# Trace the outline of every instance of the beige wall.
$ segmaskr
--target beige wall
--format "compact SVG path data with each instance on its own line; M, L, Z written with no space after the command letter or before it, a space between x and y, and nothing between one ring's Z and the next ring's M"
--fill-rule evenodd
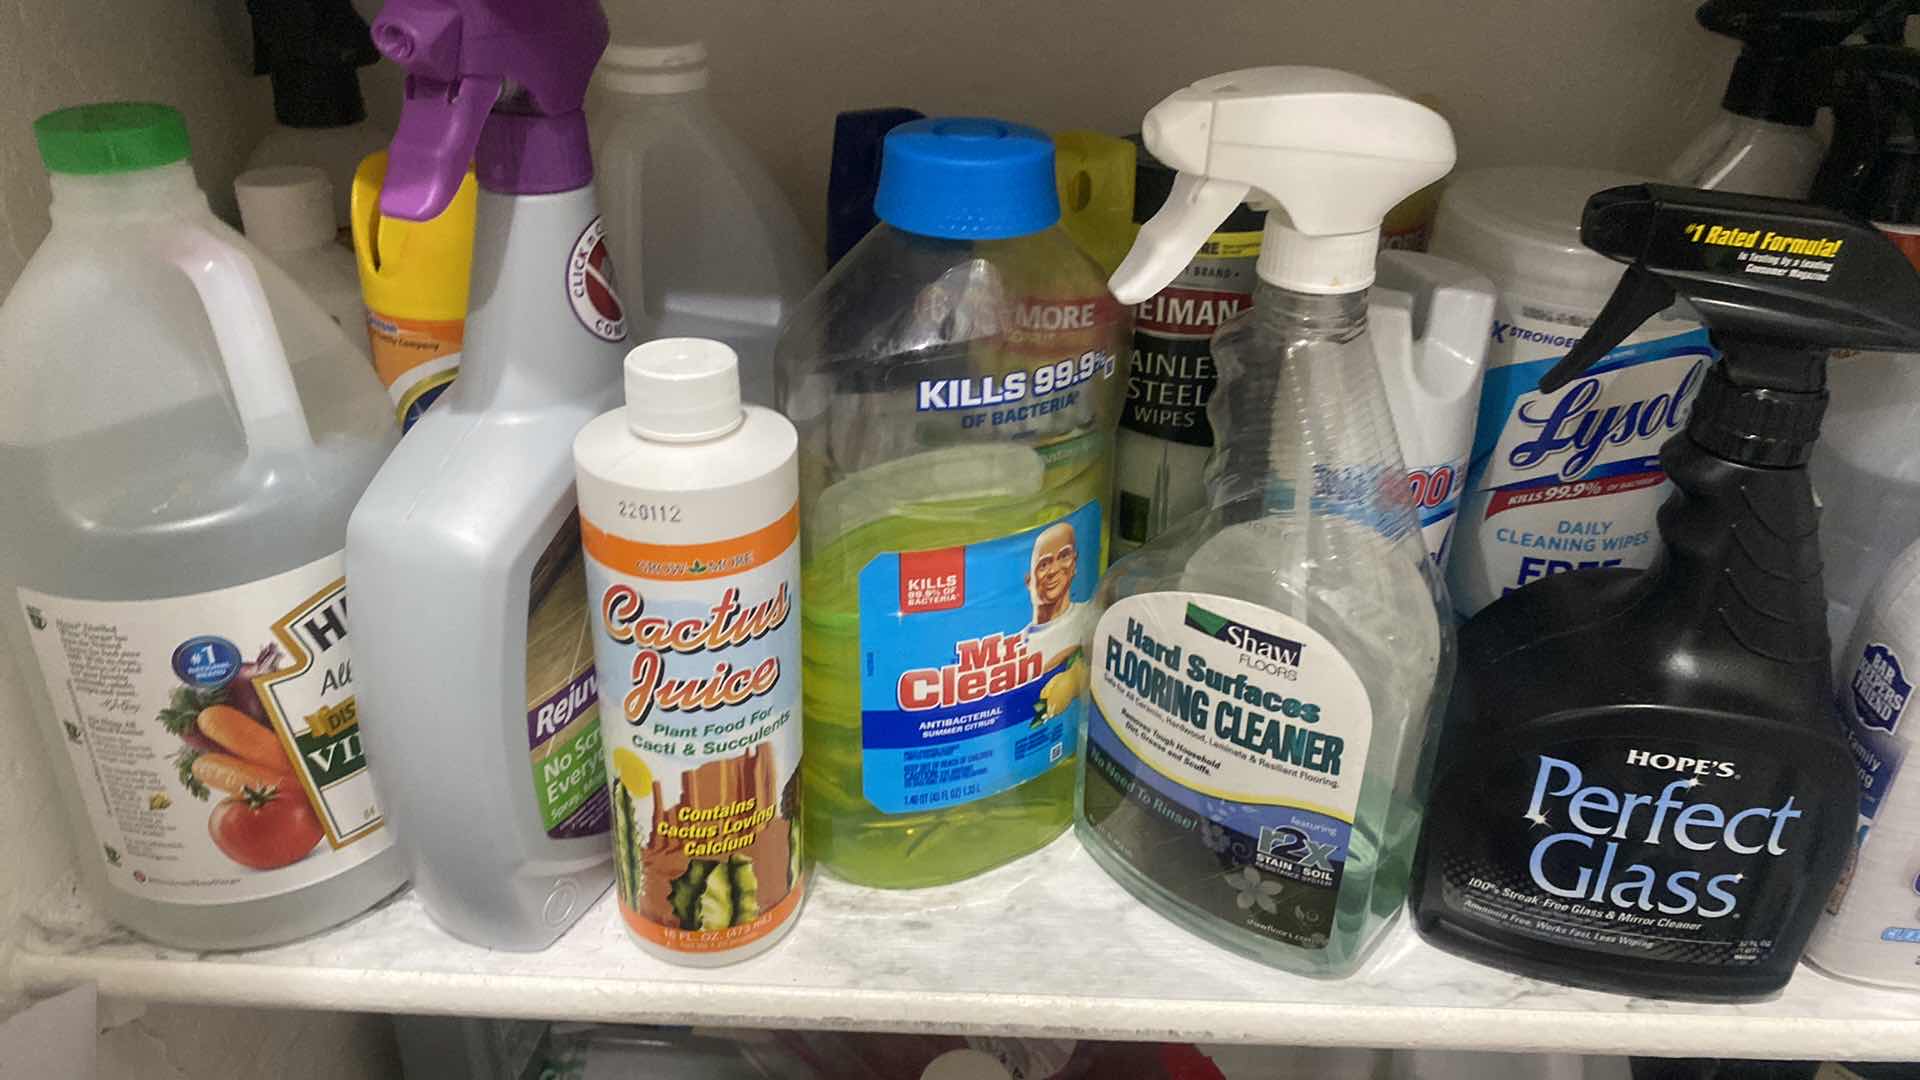
M0 0L0 72L6 72L7 86L0 98L0 292L8 288L47 230L47 188L29 126L35 117L57 108L100 100L149 98L177 106L188 118L195 168L218 209L231 215L231 179L271 119L264 79L257 86L244 67L237 0Z
M1119 133L1136 129L1142 112L1169 91L1203 76L1240 67L1281 63L1341 66L1435 101L1455 126L1463 166L1552 162L1658 171L1714 113L1735 49L1695 25L1689 0L1005 0L605 0L617 37L697 35L709 44L716 102L729 123L758 151L815 234L823 232L825 175L834 113L851 108L906 104L930 113L985 113L1049 128L1086 127ZM375 110L390 116L397 107L398 74L384 71L370 78ZM360 0L363 11L377 12L378 0Z

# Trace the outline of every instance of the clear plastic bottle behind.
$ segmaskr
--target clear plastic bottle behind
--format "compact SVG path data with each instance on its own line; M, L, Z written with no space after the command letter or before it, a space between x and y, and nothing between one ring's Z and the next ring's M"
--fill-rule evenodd
M744 399L750 404L773 404L772 354L782 322L822 274L821 259L784 194L744 144L724 124L707 99L706 47L695 41L681 45L610 45L595 74L589 112L598 190L622 295L627 303L635 342L667 337L701 337L724 341L738 354Z
M166 945L236 949L294 939L347 919L399 887L406 875L365 785L347 689L308 699L306 710L262 707L278 694L306 692L280 679L295 660L281 644L299 628L274 620L337 580L349 511L395 442L379 382L331 321L268 258L212 215L186 158L185 124L170 107L128 103L62 110L35 125L50 172L52 227L0 311L0 595L15 608L4 623L73 828L81 875L115 920ZM279 859L239 861L218 832L246 787L258 798L326 818L331 844L314 836ZM339 765L302 808L294 785L311 771L289 759L276 781L235 760L230 741L260 762L260 739L297 741ZM54 645L74 622L104 627L112 646ZM218 704L250 739L209 741L208 717ZM306 727L317 707L338 719L331 737ZM337 672L345 633L338 639L312 673ZM87 656L124 677L117 688L87 670ZM90 753L111 768L83 768ZM200 641L212 662L191 659Z
M917 887L961 879L1038 849L1069 823L1078 717L1067 705L1009 726L1049 737L1064 732L1060 756L1020 783L949 805L888 813L873 801L874 733L892 702L863 698L863 675L871 675L876 636L913 637L927 615L890 610L868 591L868 624L863 626L863 572L901 553L969 553L960 608L1015 610L1014 621L971 628L1042 640L1041 619L1028 626L1028 533L1070 525L1077 555L1071 572L1071 612L1082 613L1101 567L1129 325L1092 263L1057 226L1050 151L1033 171L1054 211L1022 234L983 241L925 235L883 222L855 247L797 310L781 342L782 408L799 428L803 546L806 839L810 854L846 880L889 887ZM996 130L1045 142L1038 132L983 120L928 120L898 127L889 137L888 162L902 133L934 139ZM922 664L954 663L954 637L922 650ZM1003 559L1018 560L1010 574L988 574ZM1060 647L1077 652L1084 634L1076 631ZM1015 549L1010 554L980 555L996 542ZM1053 673L1056 649L1038 645ZM1016 372L1032 393L1010 390ZM881 216L890 213L884 176Z
M321 307L363 355L370 353L365 306L353 252L337 242L333 219L333 193L323 170L312 166L272 166L245 171L235 179L235 192L246 237L271 257Z

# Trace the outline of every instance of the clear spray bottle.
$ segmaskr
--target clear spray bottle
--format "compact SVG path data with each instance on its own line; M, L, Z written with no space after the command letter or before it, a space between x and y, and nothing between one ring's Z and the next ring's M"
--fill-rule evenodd
M1202 936L1261 961L1309 975L1340 975L1352 970L1402 904L1419 811L1415 780L1438 685L1451 675L1452 639L1414 513L1390 407L1368 333L1367 303L1380 221L1390 207L1451 169L1455 143L1443 117L1366 79L1325 68L1269 67L1214 76L1175 93L1146 114L1142 131L1149 150L1181 172L1171 194L1110 282L1120 301L1134 304L1161 289L1244 197L1269 203L1253 307L1214 338L1222 385L1208 408L1220 440L1206 471L1210 507L1115 564L1096 593L1090 733L1076 819L1081 837L1098 862L1144 901Z

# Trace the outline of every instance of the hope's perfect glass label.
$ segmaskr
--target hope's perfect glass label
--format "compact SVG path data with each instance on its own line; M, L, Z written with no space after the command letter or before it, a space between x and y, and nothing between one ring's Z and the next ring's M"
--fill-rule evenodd
M1793 765L1757 751L1691 740L1609 736L1572 739L1524 753L1504 753L1485 771L1444 783L1434 803L1471 809L1465 814L1436 819L1428 840L1440 902L1463 924L1496 927L1546 942L1635 959L1736 966L1765 962L1802 906L1817 838L1829 831L1825 821L1836 812L1852 817L1852 803L1806 798ZM1460 782L1473 785L1472 796L1444 789Z
M1044 526L988 541L937 550L881 554L860 573L861 692L864 794L883 813L906 813L961 805L1013 788L1064 761L1077 741L1088 668L1083 645L1093 617L1089 604L1098 576L1102 522L1099 504L1091 502Z

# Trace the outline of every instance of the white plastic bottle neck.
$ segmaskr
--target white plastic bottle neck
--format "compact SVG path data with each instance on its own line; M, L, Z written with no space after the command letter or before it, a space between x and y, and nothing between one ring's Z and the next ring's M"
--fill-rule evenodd
M594 186L549 194L511 195L481 189L478 197L473 262L473 301L465 325L465 341L460 374L439 409L451 404L457 411L531 411L558 405L586 405L600 411L617 399L624 342L602 338L585 324L595 310L585 301L575 305L573 276L586 266L585 236L598 215Z
M50 218L56 224L82 224L94 221L158 217L207 211L208 203L187 160L153 168L129 172L88 175L51 173L48 178L51 193Z
M1283 212L1268 211L1256 273L1262 281L1295 292L1323 295L1343 294L1364 291L1374 280L1379 234L1378 226L1364 232L1314 236L1301 233L1285 221Z

